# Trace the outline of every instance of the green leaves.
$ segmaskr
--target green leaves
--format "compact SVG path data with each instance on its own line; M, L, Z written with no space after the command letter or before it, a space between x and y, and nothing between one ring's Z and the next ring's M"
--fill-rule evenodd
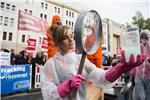
M128 22L127 24L127 28L132 28L132 26L132 25L138 28L139 28L139 32L140 31L144 29L146 29L150 30L150 18L144 19L144 18L141 12L139 11L138 11L134 14L136 15L132 17L132 19L133 21L131 22L132 24L131 26Z

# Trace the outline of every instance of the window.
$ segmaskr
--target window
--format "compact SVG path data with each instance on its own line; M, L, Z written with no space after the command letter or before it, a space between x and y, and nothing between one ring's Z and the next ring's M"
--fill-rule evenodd
M29 9L29 14L32 15L32 11L30 10Z
M44 18L47 19L47 15L44 15Z
M72 21L72 27L74 27L74 23Z
M43 18L43 14L41 12L40 17L42 20Z
M45 4L45 9L49 8L48 7L48 4Z
M41 8L44 8L44 4L45 3L41 2Z
M12 6L12 11L15 11L15 7L17 6L13 5Z
M14 23L14 18L11 18L10 21L10 27L13 27Z
M5 3L3 2L2 1L0 6L3 10L4 9Z
M72 17L74 17L74 13L72 13Z
M6 40L7 36L7 32L3 32L3 40Z
M71 21L69 21L69 27L71 25Z
M66 19L66 25L68 25L68 21Z
M25 42L25 35L22 35L22 42Z
M66 15L68 15L68 11L66 11Z
M25 8L25 12L28 12L27 8L26 10Z
M71 12L69 12L69 16L71 17Z
M55 10L55 14L57 12L57 8L55 7L54 6Z
M12 41L12 33L9 33L9 41Z
M3 23L3 16L0 16L0 25L4 24Z
M10 10L8 9L10 9L10 4L6 4L6 9Z
M4 22L4 26L8 26L8 17L5 17Z
M60 13L60 8L58 8L58 13Z
M106 30L106 24L102 24L104 30L105 28Z

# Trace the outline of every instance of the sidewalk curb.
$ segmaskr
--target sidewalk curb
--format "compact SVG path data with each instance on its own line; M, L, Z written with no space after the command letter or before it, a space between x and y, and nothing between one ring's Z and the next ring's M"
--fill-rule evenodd
M27 91L28 93L39 92L41 91L41 88L33 88L35 89L31 89Z
M10 98L17 97L25 95L32 95L38 93L42 92L41 91L41 89L39 88L33 88L35 89L31 89L29 90L23 91L12 93L10 93L6 95L1 95L1 99L6 99Z

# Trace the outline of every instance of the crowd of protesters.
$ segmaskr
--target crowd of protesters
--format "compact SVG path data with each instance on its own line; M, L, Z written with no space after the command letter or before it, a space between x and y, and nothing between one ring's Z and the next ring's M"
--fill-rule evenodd
M43 66L45 63L47 59L47 56L42 52L41 51L37 52L36 56L34 57L33 58L33 53L32 52L28 52L25 50L20 51L19 54L17 54L15 53L15 49L11 49L10 52L10 64L13 65L19 65L30 64L32 67L32 89L34 87L35 75L36 66L38 65ZM10 51L0 50L4 52L8 52Z
M103 66L115 66L118 62L119 64L119 59L120 59L118 55L114 54L113 56L111 55L106 55L104 52L102 55L102 62Z
M33 53L32 52L28 52L25 50L20 51L19 54L17 54L15 53L15 49L11 49L10 54L11 52L11 59L10 57L11 62L10 60L11 65L18 65L27 64L31 64L32 65L36 63L40 65L44 65L46 61L47 57L44 53L39 51L39 53L38 51L35 57L33 57Z

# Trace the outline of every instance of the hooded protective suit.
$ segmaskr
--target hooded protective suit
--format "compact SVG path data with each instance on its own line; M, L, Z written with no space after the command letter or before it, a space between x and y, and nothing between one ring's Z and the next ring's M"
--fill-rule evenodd
M63 56L58 52L57 53L53 58L52 58L47 61L44 67L42 67L41 72L41 87L43 98L45 100L70 100L69 95L68 96L65 92L65 96L61 97L58 91L59 91L59 89L58 87L69 79L72 75L76 75L77 71L78 71L81 58L81 55L74 54L76 53L74 52L70 52ZM126 62L125 59L125 53L122 53L122 59L120 63L115 66L111 69L107 71L104 70L96 67L96 66L87 59L85 59L82 75L86 80L89 80L98 87L105 87L103 88L111 87L115 81L117 79L124 73L139 65L143 62L144 58L143 60L142 56L138 55L135 63L133 55L130 56L130 58L129 62ZM85 81L83 81L77 92L77 94L75 100L86 100L86 88L87 86ZM66 89L68 89L67 87Z
M44 100L69 100L69 97L67 96L63 98L60 97L57 90L57 86L66 80L71 76L69 75L76 75L80 62L81 55L77 55L73 52L71 52L63 56L61 54L57 53L56 54L53 58L49 59L45 65L42 69L41 74L41 85L42 93ZM93 83L94 84L99 87L109 87L113 85L112 83L108 82L105 78L105 71L99 68L98 68L87 59L85 61L84 68L82 74L87 80L91 80ZM82 85L77 92L76 99L77 100L86 100L86 82L84 81Z

